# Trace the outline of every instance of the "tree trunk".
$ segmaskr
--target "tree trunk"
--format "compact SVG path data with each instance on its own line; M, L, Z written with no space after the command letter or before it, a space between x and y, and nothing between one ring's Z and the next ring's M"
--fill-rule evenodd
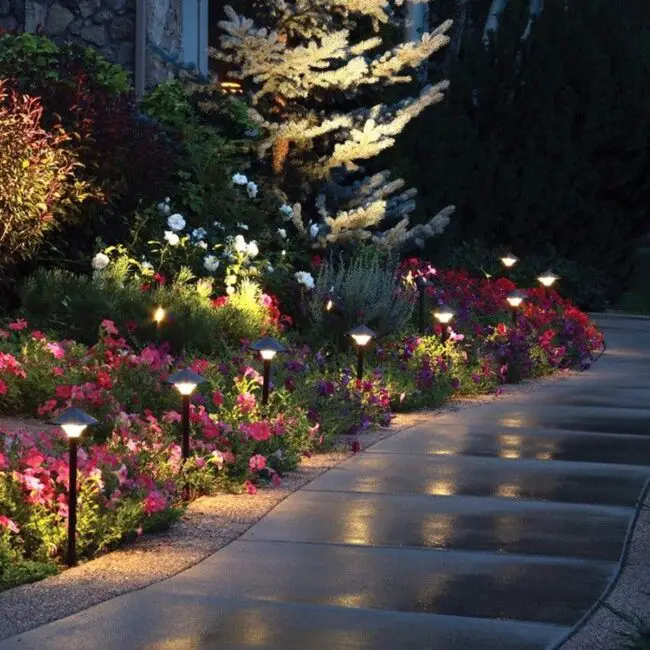
M543 0L530 0L530 17L523 35L522 36L522 40L526 40L530 35L532 24L533 19L538 16L541 12L543 8Z
M498 31L499 23L499 17L508 4L508 0L492 0L492 1L484 29L483 40L486 46L489 42L490 34L492 32L496 33Z
M424 33L429 31L429 16L428 3L421 0L408 0L407 9L407 18L405 28L405 38L408 42L419 41Z
M447 59L448 63L452 58L457 58L460 52L465 28L467 22L468 6L469 0L455 0L455 14L453 20L453 25L450 37L450 43L448 47Z

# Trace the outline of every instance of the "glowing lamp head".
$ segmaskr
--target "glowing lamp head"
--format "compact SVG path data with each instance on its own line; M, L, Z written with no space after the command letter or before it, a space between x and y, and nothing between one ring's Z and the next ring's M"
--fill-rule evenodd
M276 355L278 353L286 351L285 346L280 341L268 336L260 339L251 345L251 349L259 352L263 360L272 360Z
M518 308L522 304L526 297L526 295L522 292L517 290L510 293L506 298L509 305L513 308Z
M164 308L161 306L159 306L154 310L153 315L153 319L156 324L159 325L162 323L166 316L166 312Z
M168 377L167 382L175 387L182 396L187 396L191 395L198 385L206 382L207 380L200 375L189 368L174 373Z
M437 321L442 324L447 324L454 318L455 312L451 309L445 305L441 305L438 309L434 310L433 314Z
M53 422L61 427L68 437L76 439L80 437L84 430L89 426L98 424L97 420L78 408L71 407L64 410Z
M560 278L550 270L543 273L537 278L540 283L545 287L550 287Z
M510 268L514 266L519 260L516 256L510 253L506 253L508 254L503 255L500 259L502 263L506 268Z
M375 332L371 330L371 329L364 325L357 326L348 333L353 339L358 346L363 347L369 343L372 338L376 336Z
M326 300L325 309L327 311L331 311L334 305L334 303L331 298Z

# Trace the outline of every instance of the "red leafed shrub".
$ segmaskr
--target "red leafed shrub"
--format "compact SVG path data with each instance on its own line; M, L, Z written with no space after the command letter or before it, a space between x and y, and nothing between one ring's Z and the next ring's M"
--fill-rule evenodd
M41 243L46 233L59 227L75 214L75 210L83 200L89 196L89 185L74 176L79 163L68 147L70 138L59 125L47 131L42 126L43 109L39 99L8 90L5 80L0 81L0 267L25 258Z

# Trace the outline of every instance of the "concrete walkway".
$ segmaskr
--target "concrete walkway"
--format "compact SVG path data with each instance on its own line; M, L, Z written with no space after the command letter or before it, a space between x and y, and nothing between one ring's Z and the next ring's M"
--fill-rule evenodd
M280 650L539 650L562 637L596 600L615 571L636 498L650 472L650 321L608 318L602 321L610 350L589 372L484 406L434 417L430 423L402 431L332 470L286 500L244 536L195 567L175 577L0 643L0 649L123 650L241 650L255 648Z

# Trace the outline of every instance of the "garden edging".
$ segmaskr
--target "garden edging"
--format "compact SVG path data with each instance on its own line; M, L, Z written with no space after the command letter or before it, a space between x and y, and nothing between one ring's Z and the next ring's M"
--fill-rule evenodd
M631 520L623 547L618 567L615 574L599 599L590 609L563 638L548 648L548 650L610 650L623 642L624 634L634 634L635 630L633 625L614 613L607 605L611 606L624 615L639 615L639 604L647 605L648 595L640 590L642 584L647 584L650 577L650 561L646 552L650 547L650 477L639 495L634 515Z

